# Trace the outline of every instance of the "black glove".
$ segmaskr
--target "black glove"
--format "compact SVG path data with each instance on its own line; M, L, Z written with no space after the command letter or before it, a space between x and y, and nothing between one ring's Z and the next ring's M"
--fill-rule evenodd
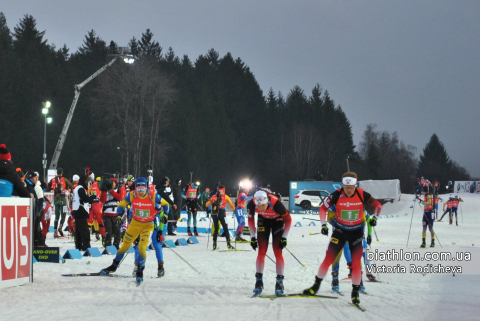
M328 228L326 224L323 224L322 227L321 232L323 235L327 235L328 237Z
M287 246L287 239L284 237L282 237L280 241L280 249L284 250L283 249Z
M371 245L372 239L372 238L369 234L367 237L367 244L370 245Z
M371 226L374 227L377 225L377 219L375 216L371 218L370 223Z
M251 243L251 247L253 248L253 250L257 251L256 250L258 246L257 238L256 237L252 237L251 240L250 245Z
M164 241L164 238L162 230L159 230L157 236L157 240L160 244L161 243Z
M161 221L163 224L167 224L168 223L168 219L167 215L163 215L161 219Z

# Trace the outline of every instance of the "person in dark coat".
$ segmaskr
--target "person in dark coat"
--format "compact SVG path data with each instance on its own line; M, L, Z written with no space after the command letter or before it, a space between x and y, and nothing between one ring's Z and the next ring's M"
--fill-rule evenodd
M73 216L75 220L75 248L84 251L90 247L90 233L88 223L87 221L89 217L89 208L90 204L94 201L95 195L88 196L88 187L89 177L83 173L80 177L79 184L74 190L72 204Z
M16 169L13 165L11 161L11 155L7 148L5 144L1 144L0 147L0 197L11 197L12 194L17 196L30 198L31 197L30 193L26 189L25 185L17 174Z

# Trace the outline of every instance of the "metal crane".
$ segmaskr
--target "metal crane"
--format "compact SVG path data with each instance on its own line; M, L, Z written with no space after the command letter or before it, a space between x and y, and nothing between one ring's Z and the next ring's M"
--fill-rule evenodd
M75 86L75 95L63 128L56 146L49 169L56 169L60 155L64 145L69 127L72 119L75 108L82 89L85 85L95 78L113 64L120 56L118 56L113 58L110 62L105 65L84 81L81 83Z

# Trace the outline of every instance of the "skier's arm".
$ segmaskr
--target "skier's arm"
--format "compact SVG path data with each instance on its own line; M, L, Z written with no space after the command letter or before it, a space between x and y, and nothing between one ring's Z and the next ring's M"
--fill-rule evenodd
M252 199L247 205L248 220L248 224L250 232L250 237L256 237L255 215L255 205Z
M374 211L373 216L377 216L377 218L380 214L382 209L382 205L367 192L364 191L364 197L366 204L367 204L374 208Z
M235 211L235 207L230 198L228 195L225 195L226 199L226 201L233 211Z
M182 188L181 197L185 199L186 199L186 191L188 187L188 183L183 190Z
M131 199L131 194L135 192L131 192L126 195L126 196L118 205L117 209L117 213L118 215L122 215L124 211L124 210L127 206L131 204L130 197Z
M213 201L212 200L211 198L210 201L209 199L205 205L206 207L210 207Z

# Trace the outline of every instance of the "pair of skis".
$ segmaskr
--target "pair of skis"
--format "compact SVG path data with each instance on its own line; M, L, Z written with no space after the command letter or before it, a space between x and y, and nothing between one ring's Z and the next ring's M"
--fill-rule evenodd
M251 297L254 298L256 297L261 298L275 299L278 298L291 298L300 297L305 298L324 299L338 299L338 297L336 296L314 295L305 295L302 293L296 293L277 295L261 295L260 293L256 293ZM349 306L350 305L354 307L363 312L367 311L364 307L359 304L356 304L349 302ZM335 293L340 295L343 296L343 294L342 293L338 291L334 291Z

